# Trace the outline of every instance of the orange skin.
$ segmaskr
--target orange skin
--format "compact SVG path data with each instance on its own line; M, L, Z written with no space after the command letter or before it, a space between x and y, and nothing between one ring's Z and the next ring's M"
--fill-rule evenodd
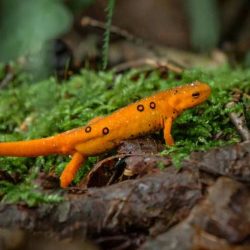
M65 168L60 178L61 187L65 188L71 183L76 173L82 164L86 161L87 157L100 154L117 146L123 140L154 132L163 129L164 131L164 137L166 144L170 145L174 144L171 134L171 129L173 121L183 110L193 107L203 102L209 97L211 90L207 84L196 81L196 82L160 92L154 95L140 100L116 111L108 116L102 118L98 117L90 121L86 126L73 129L57 135L45 138L26 141L10 142L4 142L0 143L0 156L34 157L43 155L57 154L68 155L72 156L71 160Z

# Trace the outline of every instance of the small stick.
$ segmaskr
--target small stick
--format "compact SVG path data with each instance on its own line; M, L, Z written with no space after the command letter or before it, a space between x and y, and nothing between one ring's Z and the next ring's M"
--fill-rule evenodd
M171 71L175 73L180 74L183 72L184 68L173 63L171 63L166 60L154 58L144 58L136 60L126 62L113 67L113 71L116 73L118 73L127 70L131 68L136 68L141 67L146 65L150 66L154 68L166 68Z
M177 63L173 62L170 62L162 59L154 58L147 58L143 59L140 59L135 61L127 62L123 64L121 64L114 68L115 72L118 72L123 71L132 67L139 67L145 65L150 65L154 67L164 67L178 74L182 72L184 68ZM159 56L159 53L157 49L154 44L141 38L139 38L130 33L129 32L114 25L111 25L111 27L110 32L125 38L125 39L136 44L142 45L146 48L151 50L154 52L156 56ZM104 22L97 20L87 16L88 17L83 17L80 22L82 27L89 26L99 28L104 30L106 29L105 24Z
M0 83L0 89L1 89L5 88L8 84L13 78L14 76L12 72L8 72L1 82Z
M138 45L142 45L146 48L149 49L155 53L155 55L159 55L159 53L157 49L154 44L141 38L139 38L129 32L114 25L111 25L110 30L110 32L126 39L129 41ZM106 30L106 27L104 22L94 19L90 17L83 17L80 22L82 27L89 26L98 28L104 30Z
M113 33L125 38L130 41L132 41L140 44L145 42L143 40L143 39L138 38L133 35L127 31L116 26L112 25L110 30L112 34ZM80 22L82 27L89 26L99 28L103 30L107 29L106 28L105 23L101 21L99 21L90 17L83 17Z
M234 125L239 133L243 141L247 141L250 140L250 133L248 128L246 124L246 120L244 114L245 113L242 113L230 112L229 115L231 121ZM242 94L241 91L237 90L236 90L234 95L233 96L233 100L226 105L227 108L231 108L235 106L237 102L239 102L240 99Z

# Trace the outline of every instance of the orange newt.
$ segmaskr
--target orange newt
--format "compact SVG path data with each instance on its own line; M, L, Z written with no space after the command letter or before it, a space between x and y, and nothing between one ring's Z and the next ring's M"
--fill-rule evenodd
M57 135L45 138L26 141L8 142L4 142L0 143L0 156L34 157L39 156L43 156L53 154L70 155L72 158L64 170L60 178L61 187L65 188L71 183L77 171L86 160L88 156L97 155L117 146L122 140L139 136L163 129L164 131L164 139L168 145L173 145L174 142L171 135L171 129L173 121L183 110L193 107L203 102L209 97L211 90L207 84L196 81L193 83L181 86L157 93L153 96L147 97L118 110L111 114L105 117L97 117L90 121L86 126L73 129Z

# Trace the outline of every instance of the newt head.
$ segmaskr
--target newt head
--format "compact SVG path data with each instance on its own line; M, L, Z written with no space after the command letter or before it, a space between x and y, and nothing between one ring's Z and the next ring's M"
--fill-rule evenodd
M208 84L197 81L195 81L195 82L178 87L172 90L172 94L170 95L168 103L179 113L186 109L191 108L205 101L210 96L211 90L210 86Z

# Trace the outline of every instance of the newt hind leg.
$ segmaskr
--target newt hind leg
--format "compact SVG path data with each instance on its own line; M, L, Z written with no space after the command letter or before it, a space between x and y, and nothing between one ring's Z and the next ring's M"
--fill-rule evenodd
M86 157L80 153L79 152L75 152L72 156L72 158L63 171L60 177L60 184L62 188L66 188L71 183L75 176L78 170L82 164L86 161L87 157Z
M169 119L165 119L164 122L164 137L166 144L168 144L170 146L174 145L174 141L171 135L172 121L173 123L172 118L167 118Z

